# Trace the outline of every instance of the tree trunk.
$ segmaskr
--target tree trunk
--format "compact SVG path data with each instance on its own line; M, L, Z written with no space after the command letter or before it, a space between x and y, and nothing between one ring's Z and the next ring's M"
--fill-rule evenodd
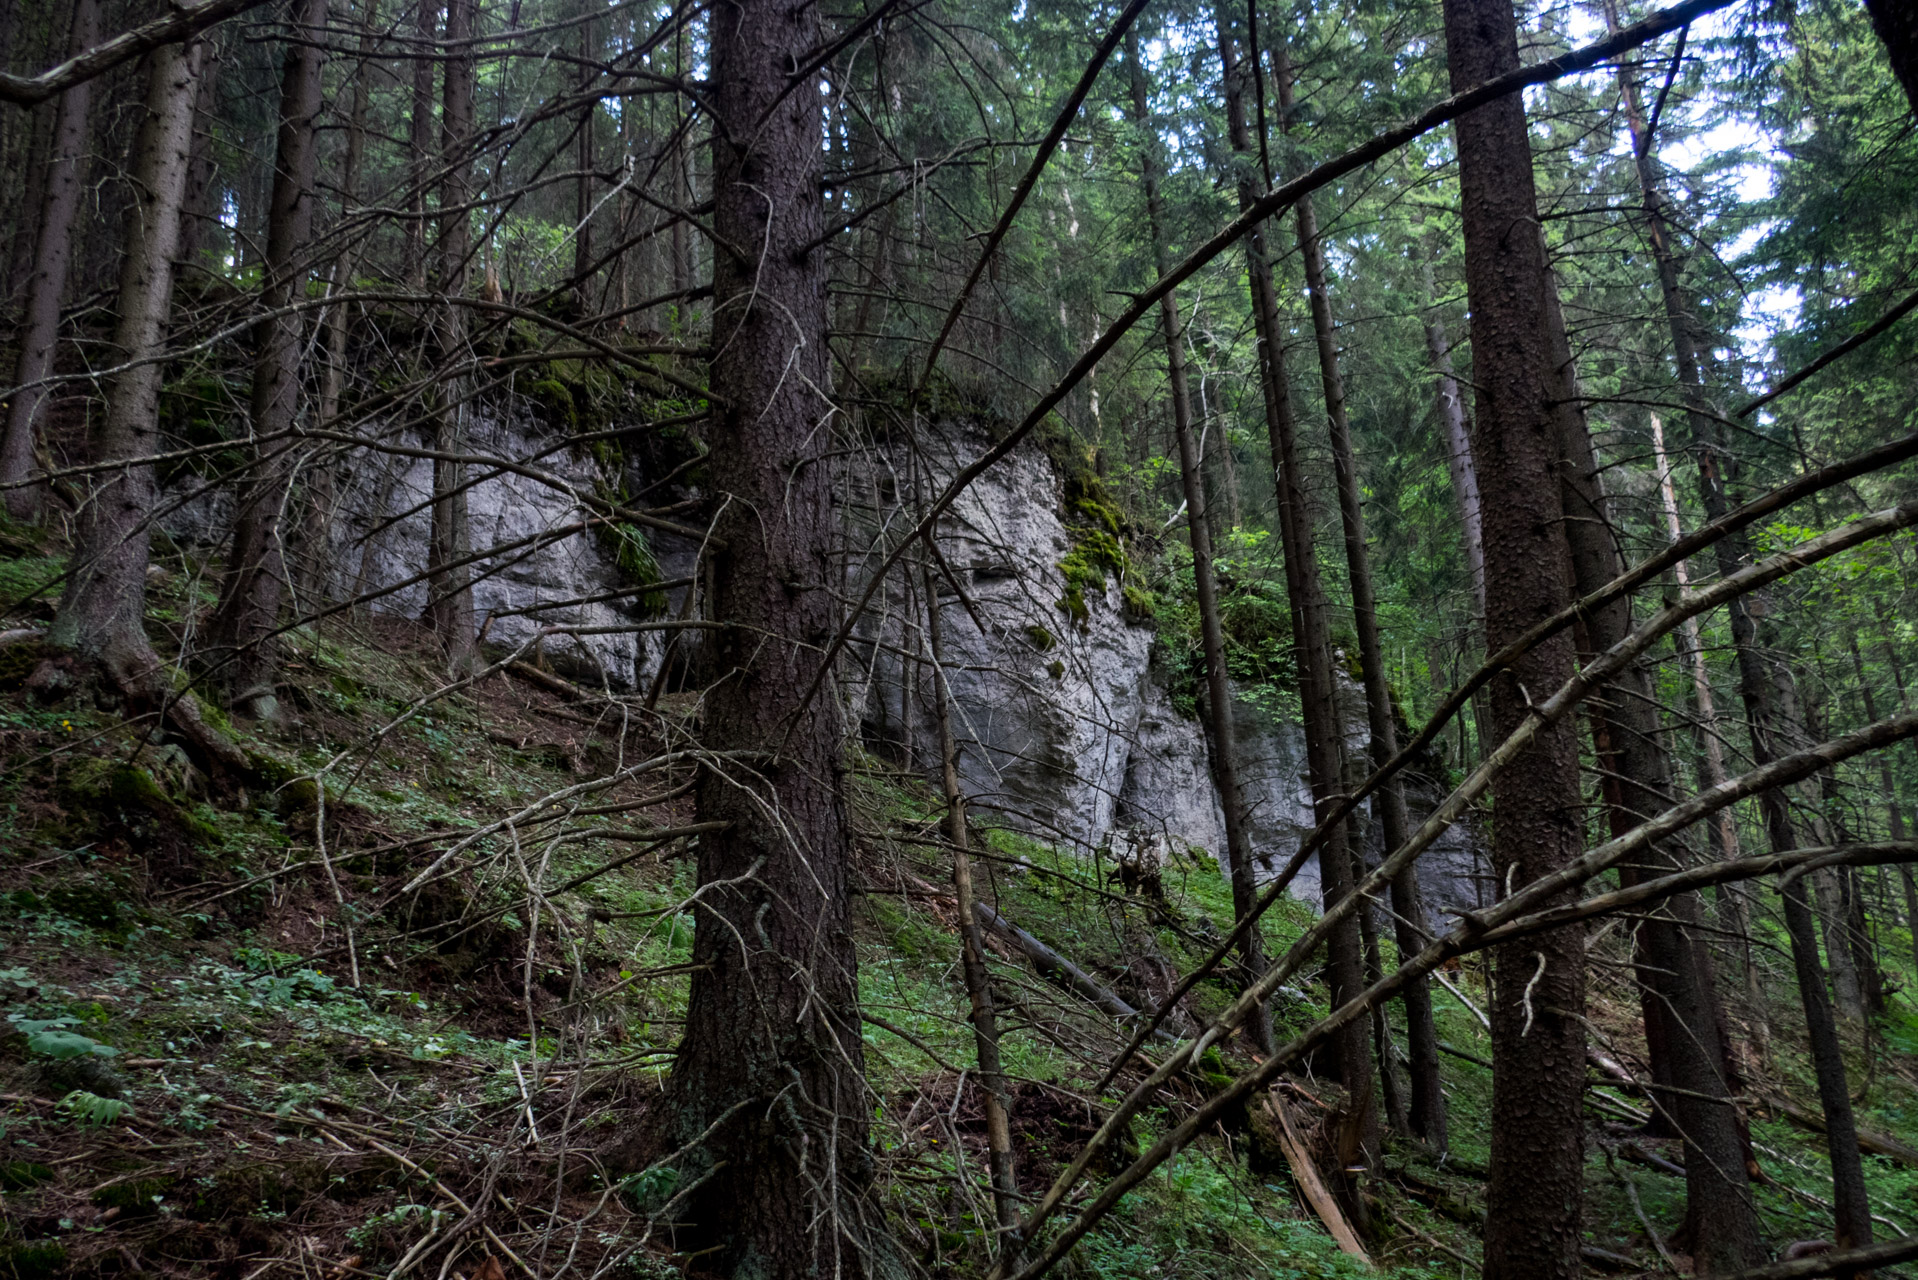
M1879 754L1880 783L1885 800L1888 836L1893 841L1903 841L1906 828L1904 812L1895 783L1891 753L1887 751ZM1905 906L1906 923L1913 950L1914 975L1918 975L1918 889L1910 865L1899 866ZM1875 722L1879 719L1876 699L1866 675L1860 647L1854 634L1850 642L1850 650L1861 691L1867 722ZM1898 692L1901 709L1907 702L1900 679Z
M592 226L593 188L592 173L595 163L594 129L598 112L598 103L589 101L582 110L576 138L576 161L578 172L575 189L573 288L579 315L584 318L593 312L596 302L589 278L593 262L593 230ZM581 61L577 88L583 93L597 74L590 64L599 51L594 47L593 4L579 6L578 40Z
M1700 790L1718 786L1727 780L1709 671L1696 619L1688 619L1674 636L1678 651L1691 676L1692 731L1698 749ZM1766 1003L1753 957L1745 885L1720 885L1717 914L1739 942L1747 1008L1757 1058L1761 1063L1769 1060L1769 1030ZM1655 412L1649 415L1653 448L1667 530L1675 542L1683 535L1671 464L1665 446L1662 421ZM1707 825L1714 860L1728 861L1739 857L1740 845L1736 817L1728 805ZM1689 568L1682 559L1673 566L1673 580L1681 592L1689 590Z
M403 279L414 290L426 288L426 186L435 150L433 99L435 61L430 55L438 46L438 18L441 0L417 0L415 19L415 55L412 66L412 90L408 142L408 167L409 217L406 227ZM446 42L451 45L453 16L449 9ZM447 68L449 78L454 68L449 61ZM456 8L460 0L451 0Z
M951 698L943 662L941 604L932 572L929 565L921 575L926 608L926 632L932 672L934 716L941 746L941 774L946 810L946 829L953 859L953 882L957 901L963 977L967 991L986 1126L989 1171L997 1223L1002 1235L1004 1265L1016 1266L1016 1243L1011 1233L1019 1221L1019 1201L1009 1117L1010 1098L1001 1058L995 1001L981 928L977 916L971 869L965 795L960 783L957 752L951 725Z
M367 79L378 15L378 0L366 0L359 18L358 62L350 80L352 98L339 185L342 221L353 214L358 206L370 92ZM318 469L309 482L305 590L320 603L330 602L335 576L332 546L336 460L329 460ZM321 379L316 418L325 429L337 430L340 407L346 387L351 315L350 305L336 300L326 311L327 356ZM334 261L328 294L350 290L359 260L358 246L348 245Z
M1871 1241L1870 1219L1841 1049L1818 949L1817 929L1803 876L1794 876L1782 887L1785 919L1806 1020L1814 1071L1833 1137L1830 1146L1834 1180L1835 1234L1841 1248ZM1708 520L1717 520L1730 509L1726 474L1736 461L1724 446L1718 418L1707 402L1699 365L1700 335L1682 286L1666 208L1653 167L1653 141L1627 100L1647 228L1672 342L1674 365L1696 455L1701 502ZM1789 673L1771 658L1758 618L1768 612L1762 592L1732 599L1727 609L1739 673L1740 694L1750 723L1753 761L1760 766L1776 759L1780 748L1802 734L1802 719ZM1761 808L1774 852L1799 847L1788 799L1776 790L1761 795ZM1715 558L1721 575L1735 572L1750 559L1750 539L1741 531L1715 543Z
M475 61L468 42L477 12L477 0L448 0L445 29L446 45L461 52L446 61L443 89L440 150L443 169L438 226L439 292L443 300L436 322L437 353L443 370L460 362L466 353L466 314L461 304L471 243L468 179L471 164L467 153L474 122ZM460 456L464 451L464 422L469 411L461 381L449 379L440 389L440 403L434 418L434 494L431 512L427 620L438 635L451 673L470 672L476 660L475 610L470 581L467 493Z
M1253 855L1247 829L1214 568L1214 552L1200 460L1195 442L1177 295L1174 289L1161 298L1160 311L1175 439L1192 554L1206 676L1206 737L1211 769L1223 811L1235 921L1252 912L1258 896ZM1170 267L1159 188L1160 162L1148 104L1147 86L1135 31L1127 30L1126 41L1134 116L1141 144L1141 178L1156 269L1162 274ZM1241 986L1255 982L1266 966L1261 930L1252 929L1243 944ZM1246 1036L1261 1054L1272 1051L1271 1013L1262 1003L1246 1023Z
M1834 1186L1834 1236L1840 1248L1871 1243L1871 1222L1841 1046L1818 947L1818 931L1804 875L1789 877L1781 887L1785 918L1819 1093L1827 1124ZM1788 670L1769 656L1779 651L1760 619L1771 614L1761 592L1733 599L1727 610L1756 765L1769 764L1804 734L1796 691ZM1683 393L1686 397L1698 455L1702 504L1708 519L1717 520L1730 509L1725 472L1732 458L1720 437L1716 416L1703 409L1704 398L1682 296L1677 289L1676 261L1666 257L1671 286L1667 292ZM1775 853L1800 846L1788 797L1777 789L1759 796L1768 835ZM1716 558L1721 575L1735 572L1751 559L1749 537L1741 531L1716 543Z
M1484 503L1488 646L1494 651L1570 602L1570 568L1562 535L1552 370L1545 332L1543 256L1523 98L1513 94L1465 115L1456 124L1477 408L1473 453ZM1585 961L1582 929L1571 927L1496 948L1491 1022L1495 1064L1484 1274L1491 1280L1580 1276L1583 1134ZM1533 748L1494 782L1493 864L1499 891L1506 892L1550 873L1577 856L1581 843L1581 798L1574 727L1567 721L1541 732ZM1448 0L1444 7L1450 78L1455 93L1518 67L1516 25L1510 0ZM1573 671L1573 638L1563 632L1535 646L1490 687L1494 733L1503 738L1527 718L1529 699L1559 686Z
M1249 233L1245 241L1261 367L1261 374L1299 676L1302 720L1307 744L1308 776L1317 821L1327 818L1343 791L1343 736L1337 712L1327 610L1315 552L1311 516L1302 481L1296 429L1282 353L1282 328L1263 227ZM1365 1024L1356 1020L1340 1030L1331 1045L1336 1071L1349 1096L1349 1109L1339 1126L1337 1157L1342 1170L1372 1163L1378 1152L1378 1127ZM1256 197L1255 150L1246 110L1248 72L1240 58L1231 10L1222 5L1214 11L1221 54L1230 144L1238 159L1238 193L1242 208ZM1364 990L1362 942L1355 912L1327 940L1327 977L1334 1009ZM1349 897L1354 888L1348 827L1343 822L1330 831L1318 854L1323 900L1328 906ZM1343 1207L1361 1231L1367 1230L1368 1209L1348 1173L1338 1179Z
M301 0L285 55L275 170L270 203L266 258L260 306L269 316L257 326L250 417L256 445L250 474L241 491L219 604L209 624L209 657L220 664L216 676L237 705L251 713L271 718L277 708L271 685L279 667L274 633L284 593L286 569L281 522L293 482L300 380L301 313L275 315L303 296L314 204L315 120L321 107L324 30L328 0Z
M50 387L36 385L53 372L61 309L72 251L72 228L84 186L91 82L84 79L60 95L53 125L50 162L43 173L45 192L38 214L38 228L19 336L14 393L7 407L4 437L0 439L0 489L7 513L15 520L36 523L44 516L45 481L34 481L36 431L40 413L50 395ZM78 54L98 39L99 16L97 0L74 0L69 52Z
M711 562L713 616L731 625L710 639L709 670L719 678L704 698L704 744L711 753L754 752L760 762L704 770L696 794L700 820L730 822L726 831L702 838L698 856L699 904L687 1029L664 1101L675 1144L695 1144L681 1158L680 1244L710 1250L700 1266L725 1276L788 1278L881 1269L885 1229L865 1193L872 1174L866 1136L872 1101L865 1084L849 889L839 705L831 689L805 699L834 622L834 533L823 251L815 245L823 222L821 116L812 92L787 92L790 69L820 45L820 16L811 0L725 0L711 11L715 229L721 244L764 247L750 262L716 248L709 488L721 513Z
M1309 195L1296 206L1298 239L1310 303L1337 485L1374 768L1383 766L1398 750L1390 690L1385 674L1359 484L1314 204ZM1408 983L1403 994L1412 1089L1408 1118L1411 1130L1442 1153L1446 1148L1446 1115L1429 981L1421 976ZM1399 956L1417 955L1430 934L1415 867L1409 866L1393 880L1391 891ZM1401 782L1396 775L1378 791L1374 804L1380 823L1384 854L1388 855L1406 842L1409 826ZM1288 133L1293 103L1293 80L1285 43L1276 41L1273 49L1282 131Z
M1445 439L1448 471L1460 509L1463 544L1477 618L1482 624L1485 608L1485 564L1482 525L1482 503L1470 447L1470 438L1462 398L1451 360L1451 344L1438 311L1429 260L1423 265L1428 309L1424 325L1428 355L1435 377L1436 408Z
M1918 9L1906 0L1864 0L1873 25L1885 47L1892 69L1902 86L1914 114L1918 116Z
M95 464L124 464L116 470L100 471L76 521L73 569L48 638L51 642L117 672L159 666L143 628L150 531L156 488L151 456L156 451L158 398L164 366L153 358L162 350L169 311L174 253L177 248L192 112L204 45L166 46L150 55L145 113L134 151L136 202L128 220L114 343L115 363L128 366L115 377L106 407L89 433L88 456Z
M216 229L225 232L219 221L218 174L213 145L213 128L219 113L218 89L223 56L220 44L208 39L196 102L190 160L177 261L181 270L205 272L209 233Z
M76 518L70 575L48 637L49 644L102 671L136 704L163 709L172 725L182 732L216 781L250 769L245 755L204 723L191 696L175 696L144 629L146 577L157 485L152 460L158 445L157 416L165 340L191 138L191 124L205 46L198 40L162 47L149 54L144 114L133 152L134 202L128 214L111 359L122 368L109 386L106 411L94 419L88 434L88 458L114 468L98 472ZM54 677L44 667L31 678L36 684Z
M1750 1154L1732 1103L1733 1075L1718 1031L1723 1022L1708 947L1696 931L1700 916L1696 894L1679 894L1641 921L1634 958L1654 1080L1669 1090L1654 1098L1656 1114L1666 1118L1685 1143L1688 1224L1693 1254L1705 1273L1735 1272L1766 1261L1746 1167ZM1555 283L1548 267L1541 281L1548 346L1558 372L1556 394L1566 535L1576 592L1585 596L1620 575L1625 568L1583 409ZM1649 671L1634 665L1587 704L1615 837L1654 816L1668 805L1676 787ZM1634 627L1630 599L1622 596L1585 614L1586 663L1629 636ZM1641 862L1620 867L1621 885L1683 869L1682 851L1674 842L1657 846Z

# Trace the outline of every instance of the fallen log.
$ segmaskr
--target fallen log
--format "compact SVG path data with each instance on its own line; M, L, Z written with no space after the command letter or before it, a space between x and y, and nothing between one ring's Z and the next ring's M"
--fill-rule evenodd
M1325 1185L1292 1123L1287 1104L1276 1093L1268 1092L1264 1105L1268 1113L1276 1122L1276 1133L1284 1156L1302 1196L1320 1219L1342 1251L1370 1267L1372 1262L1335 1199Z
M1882 1133L1859 1128L1857 1132L1857 1144L1861 1152L1885 1156L1913 1168L1918 1168L1918 1149ZM1765 1099L1765 1105L1775 1110L1794 1126L1806 1131L1822 1135L1827 1131L1822 1115L1799 1105L1782 1096L1772 1095Z
M1110 990L1100 984L1081 968L1016 925L987 903L975 901L974 912L980 924L1010 943L1030 961L1042 976L1077 993L1102 1010L1116 1017L1127 1019L1137 1017L1139 1011Z

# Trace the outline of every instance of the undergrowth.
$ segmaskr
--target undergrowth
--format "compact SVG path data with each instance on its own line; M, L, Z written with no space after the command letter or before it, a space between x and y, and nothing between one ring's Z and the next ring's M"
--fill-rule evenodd
M181 750L143 738L93 702L35 703L15 673L0 682L0 1066L6 1077L0 1123L0 1275L381 1276L483 1201L489 1235L458 1246L462 1275L490 1251L530 1274L666 1275L671 1236L641 1212L657 1195L631 1145L671 1065L690 982L693 868L682 841L629 861L633 829L691 820L686 798L625 815L529 819L518 838L485 836L421 891L401 890L455 840L533 801L652 751L692 709L665 695L658 721L626 733L602 703L499 677L392 726L436 680L427 637L390 619L362 617L287 637L288 721L233 726L261 775L247 794L215 795ZM930 1276L979 1275L990 1254L984 1132L937 799L925 786L855 755L851 777L866 1066L872 1091L876 1192L913 1263ZM1006 915L1140 1008L1153 1006L1230 928L1231 891L1210 858L1179 855L1145 874L1010 829L977 830L979 890ZM1062 1276L1333 1277L1365 1273L1337 1250L1250 1126L1235 1123L1203 1137L1152 1176L1071 1253ZM1368 1244L1385 1274L1420 1278L1470 1274L1478 1252L1491 1101L1488 1042L1468 1002L1484 1005L1484 967L1468 959L1436 995L1451 1113L1451 1152L1444 1161L1399 1138L1366 1188L1377 1231ZM1090 1091L1128 1031L1002 951L994 955L1022 1194L1039 1195L1144 1068L1136 1064L1105 1097ZM1683 1183L1634 1154L1680 1159L1678 1145L1628 1122L1645 1099L1594 1089L1587 1242L1608 1256L1654 1265L1647 1225L1668 1238L1683 1224ZM1772 1242L1819 1236L1829 1183L1817 1137L1762 1109L1753 1118L1761 1219ZM1902 1006L1856 1053L1863 1125L1892 1134L1913 1131L1918 1017ZM1143 1149L1250 1059L1233 1045L1167 1086L1134 1124L1118 1157ZM203 575L179 557L153 580L152 634L164 652L203 602ZM1754 1092L1816 1097L1783 1005L1772 1008L1774 1058L1753 1066ZM1872 1192L1889 1231L1918 1223L1918 1172L1873 1155ZM1591 1020L1627 1061L1643 1053L1623 978L1596 982ZM1274 1009L1282 1033L1309 1024L1326 997L1309 969ZM1188 1035L1234 995L1219 978L1201 984L1169 1024ZM37 545L11 545L0 584L36 584L59 568ZM1308 904L1287 900L1266 921L1268 952L1279 955L1312 919ZM669 789L651 777L596 794L602 807ZM564 894L528 895L531 866L546 887L604 871Z

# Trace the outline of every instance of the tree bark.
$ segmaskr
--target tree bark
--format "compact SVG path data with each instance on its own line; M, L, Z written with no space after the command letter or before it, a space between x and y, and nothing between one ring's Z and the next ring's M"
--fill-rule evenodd
M1398 744L1379 631L1359 482L1314 203L1309 195L1296 206L1297 233L1311 310L1336 480L1374 768L1381 767L1397 754ZM1429 982L1421 975L1407 984L1403 996L1407 1027L1408 1062L1412 1085L1408 1119L1411 1130L1442 1153L1446 1148L1446 1115ZM1398 954L1407 958L1422 950L1430 931L1415 868L1408 866L1391 884ZM1396 775L1379 790L1374 803L1386 856L1406 842L1409 826L1401 782ZM1293 101L1293 78L1284 41L1273 42L1281 130L1289 135ZM1381 1057L1380 1070L1389 1073L1391 1065Z
M412 90L408 140L408 175L409 209L402 271L405 282L417 291L425 289L427 269L426 236L426 192L430 166L436 153L433 104L435 61L431 55L439 45L437 32L440 0L417 0L415 19L415 54L412 65ZM449 9L447 43L452 44L452 15ZM454 68L449 61L447 69L449 77ZM456 8L460 0L449 0Z
M1841 1049L1818 949L1817 929L1803 876L1794 876L1782 886L1784 913L1820 1095L1833 1136L1834 1231L1841 1248L1871 1241L1870 1218ZM1727 486L1735 459L1725 447L1717 415L1707 402L1698 353L1705 345L1682 285L1666 205L1656 178L1652 140L1628 97L1628 113L1646 218L1646 238L1651 247L1672 340L1673 360L1697 462L1700 499L1708 520L1719 520L1730 508ZM1739 674L1740 695L1750 723L1753 761L1767 764L1802 733L1802 718L1789 672L1771 658L1759 619L1770 615L1763 592L1732 599L1727 609ZM1775 790L1762 795L1760 808L1774 852L1797 847L1795 825L1786 796ZM1735 572L1750 559L1750 537L1741 531L1718 541L1714 555L1721 575Z
M813 91L787 92L791 68L820 46L820 16L812 0L724 0L711 11L714 219L719 244L764 247L748 262L716 248L709 487L720 511L711 566L713 616L730 625L710 638L703 744L712 752L778 753L752 768L709 766L697 786L699 819L732 824L701 841L697 866L701 888L687 1029L664 1101L674 1140L683 1145L680 1243L711 1250L700 1266L726 1276L787 1278L880 1270L885 1231L865 1192L872 1174L865 1135L872 1104L865 1082L847 876L849 854L838 702L831 690L806 698L834 621L834 533L823 250L815 245L823 222L821 116Z
M110 385L105 409L88 432L88 459L112 467L97 473L76 517L69 578L47 639L49 644L102 671L134 703L162 709L217 781L250 770L245 755L204 723L191 696L175 696L145 631L145 587L157 486L152 460L158 445L157 416L164 350L198 82L203 66L204 44L196 41L155 49L148 62L143 119L133 149L134 198L127 220L111 361L122 368ZM42 669L31 680L49 679Z
M1485 608L1485 564L1482 525L1482 502L1470 447L1470 437L1462 397L1451 360L1451 343L1437 309L1429 259L1423 266L1428 309L1424 325L1428 355L1435 377L1436 409L1445 440L1448 472L1461 515L1462 540L1477 618L1482 624Z
M291 492L298 446L292 435L297 421L300 386L301 313L277 315L303 293L314 208L315 123L321 104L327 0L300 0L285 55L275 169L270 200L267 246L260 306L269 316L255 328L256 349L251 394L251 424L256 443L250 473L241 491L219 604L209 624L209 657L219 664L216 675L237 706L268 719L277 710L271 684L278 669L277 645L271 637L278 620L287 578L281 520Z
M162 349L170 305L174 253L177 247L194 97L204 48L197 43L156 50L149 63L144 117L134 151L136 201L128 220L114 341L115 363L130 366L115 377L105 410L89 433L88 455L97 464L122 464L99 474L77 518L72 572L48 638L51 642L119 672L159 666L143 628L146 572L156 486L151 457L156 450L156 418L163 367L155 358Z
M1282 351L1282 326L1263 227L1247 235L1245 242L1261 368L1261 376L1294 636L1310 786L1317 820L1323 821L1337 803L1343 787L1343 736L1337 713L1327 610L1315 552L1311 515L1302 481L1296 427ZM1357 1021L1342 1028L1331 1045L1336 1071L1349 1096L1349 1107L1339 1126L1337 1157L1343 1170L1374 1161L1378 1151L1378 1127L1365 1024ZM1215 10L1230 142L1238 164L1238 193L1242 209L1256 197L1255 145L1247 117L1247 68L1241 58L1232 14L1223 4ZM1327 975L1332 1007L1338 1007L1364 990L1362 943L1356 914L1351 914L1333 932L1327 943ZM1341 822L1330 831L1318 854L1323 900L1328 906L1349 897L1354 887L1348 826ZM1362 1233L1368 1226L1367 1208L1348 1175L1341 1173L1339 1187L1344 1207Z
M1193 560L1207 691L1205 731L1212 776L1221 800L1236 923L1252 911L1258 896L1253 853L1247 831L1223 635L1214 569L1214 551L1200 460L1195 443L1181 319L1175 289L1160 299L1160 316L1182 489ZM1134 120L1139 132L1141 179L1156 270L1163 274L1170 266L1159 187L1160 161L1148 103L1147 85L1135 30L1125 34ZM1267 967L1261 930L1250 929L1241 952L1244 968L1240 985L1250 985ZM1272 1051L1272 1028L1269 1010L1262 1003L1245 1024L1247 1038L1261 1054Z
M1018 1194L1010 1124L1010 1094L1003 1069L994 997L972 880L965 795L959 778L957 749L951 727L951 695L945 676L941 605L930 565L921 574L926 611L926 635L932 676L934 717L941 750L941 779L946 808L945 825L953 859L953 879L961 940L961 965L968 998L986 1127L989 1173L996 1219L1003 1241L1000 1252L1008 1266L1016 1265L1017 1243L1012 1233L1019 1220Z
M218 90L223 59L221 46L210 38L206 45L203 69L198 90L178 260L181 269L206 272L205 258L209 232L216 228L225 233L218 220L220 212L216 189L218 174L213 148L213 127L219 111Z
M1864 0L1874 27L1885 47L1892 69L1904 89L1914 115L1918 115L1918 10L1906 0Z
M1552 371L1545 331L1543 254L1523 99L1516 94L1479 108L1456 121L1477 410L1473 451L1484 502L1488 646L1495 651L1570 601L1570 568L1563 538ZM1585 961L1582 930L1569 927L1495 949L1492 1017L1495 1070L1484 1274L1491 1280L1580 1276L1583 1134ZM1493 865L1501 894L1548 874L1579 855L1581 794L1573 726L1563 721L1542 731L1529 753L1494 782ZM1518 67L1516 25L1510 0L1447 0L1444 8L1450 79L1455 92ZM1494 732L1502 738L1527 719L1530 697L1557 686L1572 673L1573 639L1564 631L1536 646L1490 686Z
M1634 958L1654 1080L1669 1089L1652 1100L1684 1143L1689 1232L1694 1256L1706 1273L1737 1271L1765 1260L1747 1169L1750 1153L1731 1101L1734 1081L1719 1030L1725 1021L1715 987L1710 952L1696 932L1700 914L1695 894L1678 894L1641 921ZM1587 595L1623 573L1625 567L1578 390L1575 369L1550 267L1541 278L1548 347L1557 370L1556 396L1565 532L1576 592ZM1636 664L1609 684L1604 694L1587 703L1614 836L1622 835L1666 807L1675 787L1650 673ZM1620 596L1584 615L1585 664L1630 635L1633 625L1630 597ZM1667 842L1619 869L1622 887L1683 868L1681 848Z
M1727 779L1709 670L1696 619L1688 619L1674 635L1675 645L1691 676L1693 733L1698 749L1700 790L1719 786ZM1751 1045L1760 1062L1769 1061L1769 1029L1764 996L1753 958L1746 888L1743 884L1724 884L1718 888L1718 912L1741 948L1740 965L1744 981L1747 1014L1755 1044ZM1683 535L1671 463L1666 451L1662 421L1655 412L1649 415L1653 448L1667 530L1674 542ZM1741 856L1736 817L1727 807L1707 826L1713 859L1726 862ZM1673 565L1673 580L1681 592L1690 590L1689 567L1683 559Z
M6 407L4 438L0 440L0 488L8 514L17 521L36 523L43 518L47 491L44 482L34 481L36 432L40 413L52 392L40 383L53 372L62 301L72 254L72 228L85 182L91 81L81 81L60 95L53 125L50 161L43 174L45 192L38 214L38 228L19 336L13 395ZM69 51L75 55L97 41L99 22L98 0L74 0Z
M443 300L436 319L436 353L443 369L460 362L466 351L466 313L456 300L463 298L471 245L468 203L470 160L467 152L474 123L475 60L468 42L477 13L477 0L448 0L445 28L446 45L459 52L446 60L443 88L440 149L442 172L438 226L438 290ZM462 462L468 408L460 381L450 379L440 387L440 402L434 417L434 492L431 515L429 592L426 619L439 637L449 670L458 675L471 670L476 660L475 608L470 583L468 502Z
M339 184L342 220L351 215L359 203L360 179L363 165L370 92L366 73L374 47L374 31L378 18L378 0L366 0L359 15L358 61L349 82L352 96ZM313 475L308 486L305 589L320 604L331 600L335 575L332 542L336 472L341 462L329 459ZM347 381L349 340L352 324L350 304L334 301L325 314L327 356L321 379L316 418L324 428L335 429ZM335 260L327 292L337 294L350 290L359 260L358 247L349 243Z

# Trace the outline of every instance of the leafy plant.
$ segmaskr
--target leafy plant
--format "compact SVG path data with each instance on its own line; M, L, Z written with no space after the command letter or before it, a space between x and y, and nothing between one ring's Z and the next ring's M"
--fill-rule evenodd
M79 1020L71 1017L47 1019L30 1019L17 1014L8 1016L19 1031L26 1035L29 1051L57 1060L67 1060L89 1056L109 1057L118 1056L119 1050L71 1029L80 1025Z
M103 1097L85 1090L74 1090L57 1103L57 1111L70 1121L84 1128L103 1128L132 1114L134 1110L130 1104L122 1100Z

